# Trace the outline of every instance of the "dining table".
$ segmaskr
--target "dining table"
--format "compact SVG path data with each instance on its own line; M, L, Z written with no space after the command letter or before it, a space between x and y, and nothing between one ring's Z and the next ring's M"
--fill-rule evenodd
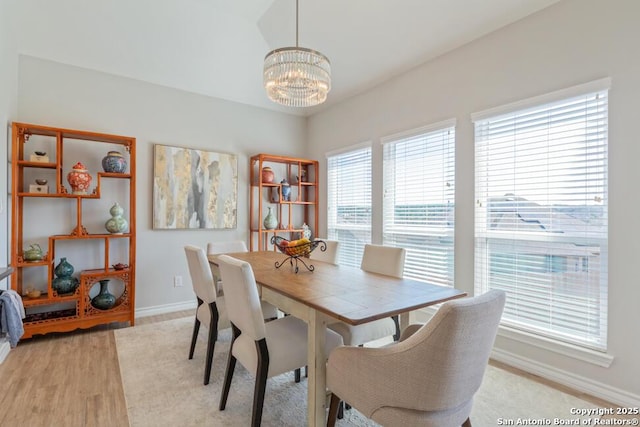
M305 321L308 328L308 389L307 426L325 426L327 404L325 342L326 326L339 321L352 325L357 325L398 315L401 329L408 326L411 311L466 296L466 293L452 287L433 284L407 278L399 278L368 272L356 267L332 264L310 259L287 259L286 255L275 251L257 251L226 254L250 264L262 299L276 306L281 311ZM296 269L296 260L313 266L313 271L303 267ZM218 255L208 255L209 262L216 265Z

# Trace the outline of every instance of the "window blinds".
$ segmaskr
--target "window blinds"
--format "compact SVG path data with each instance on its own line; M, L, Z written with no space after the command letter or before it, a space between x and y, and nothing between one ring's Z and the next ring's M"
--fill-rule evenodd
M408 133L383 139L384 195L383 222L383 244L391 246L404 247L407 251L404 276L441 285L454 286L454 214L455 192L455 121L450 121Z
M327 156L328 162L328 181L327 185L328 209L327 219L328 227L328 239L340 241L338 264L360 267L364 245L371 242L371 147L367 146L338 154Z
M564 99L552 94L548 103L542 98L536 98L537 105L495 115L484 114L475 121L476 169L475 282L477 294L492 289L504 289L508 296L502 323L524 330L597 350L606 350L607 326L607 203L608 81L597 90L576 94L563 93Z

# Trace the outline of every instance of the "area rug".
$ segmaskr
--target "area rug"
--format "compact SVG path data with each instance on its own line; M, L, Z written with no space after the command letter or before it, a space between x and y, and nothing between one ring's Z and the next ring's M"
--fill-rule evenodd
M238 363L225 411L219 411L218 406L231 336L230 329L221 331L216 345L210 384L203 386L206 345L206 328L202 327L193 360L187 360L193 324L192 317L172 320L115 330L118 355L131 427L147 427L246 426L250 425L254 381L252 376ZM552 388L489 365L481 388L476 395L471 418L474 427L516 424L519 420L538 419L576 419L570 412L570 408L596 408L593 404ZM262 425L266 427L302 427L306 425L306 381L295 384L292 372L268 380ZM342 427L378 426L353 409L345 412L345 417L336 424Z

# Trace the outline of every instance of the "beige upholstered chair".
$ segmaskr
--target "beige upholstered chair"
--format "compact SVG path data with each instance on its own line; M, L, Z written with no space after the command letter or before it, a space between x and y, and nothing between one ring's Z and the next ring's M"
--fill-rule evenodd
M341 322L329 325L329 328L340 334L343 338L345 345L356 346L393 335L396 341L399 337L399 328L397 318L387 318L378 320L361 325L354 326ZM361 265L361 269L369 272L401 278L403 274L406 252L404 248L367 244L365 246Z
M402 341L379 348L344 347L335 349L330 356L327 367L327 385L332 394L328 426L334 426L340 399L347 401L364 415L385 426L451 427L472 426L469 417L472 407L473 397L481 384L505 303L505 292L495 290L476 297L455 300L444 303L428 323L418 329L411 335L403 333Z
M225 409L236 361L240 362L256 379L253 403L252 426L260 426L267 379L295 369L305 365L307 361L307 325L302 320L289 316L265 323L260 308L260 301L252 268L248 263L222 254L219 258L219 263L233 335L225 378L219 406L220 410ZM326 356L333 349L343 343L339 335L327 330L325 352Z
M246 244L242 241L237 240L235 241L231 241L211 242L207 244L207 255L213 255L233 253L248 252ZM265 319L274 319L278 317L278 311L276 307L269 303L261 300L262 309ZM216 283L216 288L219 296L224 294L219 269L216 265L211 264L211 268L215 283Z
M243 241L236 240L234 241L223 241L209 242L207 245L207 255L215 255L229 253L248 252L248 249L246 245ZM222 286L220 280L220 276L219 269L216 265L211 265L211 268L218 292L220 293L222 290Z
M197 307L193 332L189 354L189 359L192 359L196 344L199 329L202 322L209 330L208 339L205 371L204 378L204 386L209 383L214 350L217 337L218 328L224 329L230 326L226 313L223 296L218 296L216 290L208 260L203 249L194 246L188 245L184 247L193 288L197 299Z
M330 240L319 238L315 240L322 240L326 245L326 250L322 251L320 246L316 247L316 249L311 253L309 257L311 260L315 260L329 263L333 264L337 264L338 255L339 247L339 242L334 240Z

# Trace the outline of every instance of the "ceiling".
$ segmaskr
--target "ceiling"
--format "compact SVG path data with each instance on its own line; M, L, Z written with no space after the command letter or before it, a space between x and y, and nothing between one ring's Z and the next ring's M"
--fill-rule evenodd
M374 86L433 58L551 5L559 0L300 0L299 45L317 50L329 57L332 65L332 89L326 104L308 109L281 107L268 100L262 86L262 67L265 54L272 49L295 45L295 0L110 0L101 2L82 0L20 0L19 5L20 22L18 48L20 53L223 99L294 114L309 115Z

